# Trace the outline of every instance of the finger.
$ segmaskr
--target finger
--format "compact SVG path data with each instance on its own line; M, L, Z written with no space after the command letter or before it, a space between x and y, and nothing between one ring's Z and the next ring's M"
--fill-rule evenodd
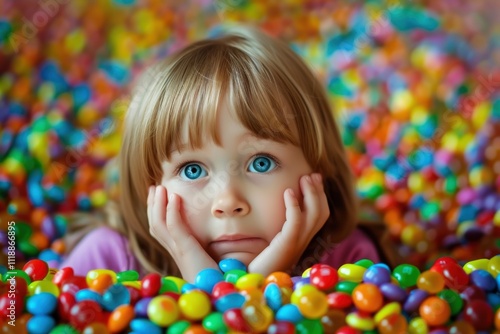
M324 224L329 216L330 211L329 210L328 202L326 194L324 190L324 187L322 175L319 173L315 173L311 175L312 179L317 191L316 193L317 197L318 209L318 217L316 221L311 223L316 225L313 231L314 235Z
M284 192L285 210L286 220L282 228L283 237L289 240L294 240L298 234L302 220L302 214L300 206L297 198L294 192L290 187Z
M153 196L154 194L154 186L151 185L148 190L147 205L147 215L149 223L151 223L151 211L153 206L154 200Z
M173 240L175 240L178 248L184 251L192 247L199 247L199 243L190 232L186 224L184 223L179 210L180 206L180 197L173 193L169 195L169 202L166 209L166 220L168 232Z
M310 175L305 175L301 180L300 185L301 183L301 188L304 195L303 204L304 202L304 212L306 219L306 223L309 224L316 221L319 217L320 207L319 197L319 193L317 188L312 179Z

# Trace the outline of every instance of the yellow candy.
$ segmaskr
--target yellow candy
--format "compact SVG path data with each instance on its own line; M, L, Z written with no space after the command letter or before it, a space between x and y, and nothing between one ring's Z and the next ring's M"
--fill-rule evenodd
M500 273L500 255L499 255L492 257L489 261L487 266L487 270L495 279Z
M291 293L291 297L290 299L291 303L298 305L301 297L305 296L312 293L313 294L318 290L315 286L308 284L304 284Z
M58 286L54 283L50 281L40 280L42 281L35 281L29 284L28 289L28 293L30 296L33 295L43 292L47 292L52 294L56 297L58 297L60 293Z
M267 332L267 328L272 324L274 318L274 314L270 307L262 303L255 301L247 301L243 306L242 310L243 316L248 324L252 327L253 331L251 332L259 333Z
M491 104L488 100L477 105L474 109L472 116L472 123L474 127L478 130L482 129L489 117L491 112Z
M136 288L140 290L141 288L141 282L139 281L123 281L125 282L121 282L122 285L131 287Z
M117 275L114 271L107 269L96 269L88 272L86 276L86 282L88 286L90 286L92 281L102 274L107 274L110 276L111 276L113 284L115 284L117 281Z
M495 226L500 226L500 210L498 210L495 214L494 219L493 217L493 222Z
M401 239L404 244L410 247L415 248L416 248L419 243L425 239L425 231L418 225L414 224L410 224L406 226L405 226L401 233Z
M428 332L428 327L426 321L419 317L416 317L411 320L408 327L408 333L411 334L427 334Z
M363 317L358 314L354 312L352 312L346 316L346 323L350 326L356 329L364 331L369 331L374 329L375 327L375 323L373 319L368 317Z
M364 272L366 271L366 268L358 265L352 264L343 264L338 270L338 272L339 278L343 280L347 280L360 283L363 279Z
M310 276L311 267L307 268L302 274L302 277L305 278Z
M401 313L401 307L399 303L397 302L391 302L382 307L375 315L374 318L375 323L378 324L385 318L390 315L394 314L398 313L397 314Z
M150 320L157 325L164 327L168 326L177 320L179 316L179 310L177 306L177 302L172 298L165 295L161 295L153 298L150 302L147 309L147 313Z
M203 292L199 290L193 290L181 295L178 301L178 305L181 312L183 316L189 320L193 321L197 321L202 319L211 312L211 302L207 295Z
M489 259L477 259L479 260L475 260L467 262L463 267L464 271L468 274L470 274L472 271L481 269L482 270L487 270L489 261Z
M312 319L319 318L327 312L328 308L328 303L326 295L322 292L316 289L310 291L299 297L298 301L296 304L302 315L307 318Z
M473 167L469 173L469 182L474 188L478 188L485 185L490 185L493 181L495 176L494 176L492 171L488 168L484 166L480 165Z
M415 172L410 174L407 183L408 181L408 186L410 190L414 193L422 192L425 188L426 187L425 180L422 174L418 172Z
M54 268L49 268L49 270L47 274L43 280L48 281L52 281L53 278L56 273L57 273L58 269Z
M240 290L244 290L252 288L259 288L263 285L265 278L262 274L256 273L249 273L237 279L235 286Z

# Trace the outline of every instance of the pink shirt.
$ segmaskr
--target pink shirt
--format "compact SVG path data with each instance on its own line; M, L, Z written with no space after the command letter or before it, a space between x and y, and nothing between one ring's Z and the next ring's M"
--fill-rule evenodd
M64 260L59 268L68 267L74 268L75 275L86 276L87 272L94 269L108 269L118 272L128 270L135 270L139 272L141 277L145 274L141 269L138 261L133 254L129 246L128 241L124 236L108 227L99 227L84 237ZM369 259L376 263L380 261L380 259L376 248L372 241L360 230L356 229L351 235L340 243L332 246L331 244L321 241L319 244L319 251L326 251L318 262L326 264L338 269L342 265L348 263L353 263L361 259Z

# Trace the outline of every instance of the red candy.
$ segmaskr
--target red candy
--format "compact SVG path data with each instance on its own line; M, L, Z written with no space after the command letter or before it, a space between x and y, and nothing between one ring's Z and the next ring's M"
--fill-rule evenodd
M156 273L150 273L145 276L142 280L141 291L141 295L144 297L152 297L158 294L158 290L159 291L161 287L161 283L162 279L160 275Z
M484 300L473 300L467 304L464 310L464 320L470 322L475 329L479 331L486 331L490 329L493 325L494 317L493 311L490 305Z
M59 295L58 300L57 310L59 315L63 321L68 321L70 318L71 314L70 314L72 307L76 304L76 300L73 294L72 294L68 292L64 292Z
M228 282L223 281L216 283L213 288L212 293L213 298L217 299L227 294L238 291L237 290L232 282Z
M235 309L230 309L224 312L223 317L224 320L228 327L234 330L247 333L251 332L251 328L250 327L245 320L241 309Z
M337 308L341 309L349 307L352 305L352 300L350 295L346 293L342 292L333 292L327 295L327 300L329 308Z
M49 268L48 264L44 261L37 259L33 259L28 262L24 265L23 269L28 275L32 281L39 280L41 280L45 278L49 270Z
M294 324L286 321L276 321L276 322L270 325L267 331L268 334L295 334L295 328Z
M71 308L70 313L70 324L77 329L82 329L87 326L95 322L104 322L103 310L97 302L90 300L85 300L76 304Z
M326 290L330 289L336 285L338 281L338 275L337 270L328 265L322 264L316 264L311 267L310 274L310 280L311 284L315 286L321 290Z

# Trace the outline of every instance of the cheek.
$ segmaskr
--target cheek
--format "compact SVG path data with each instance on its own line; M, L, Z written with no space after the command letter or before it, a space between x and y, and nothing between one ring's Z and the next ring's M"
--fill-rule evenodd
M271 241L277 233L281 230L286 218L286 213L283 196L282 192L271 191L264 193L256 199L256 206L254 203L254 212L258 212L258 217L262 231L263 231L267 241Z

